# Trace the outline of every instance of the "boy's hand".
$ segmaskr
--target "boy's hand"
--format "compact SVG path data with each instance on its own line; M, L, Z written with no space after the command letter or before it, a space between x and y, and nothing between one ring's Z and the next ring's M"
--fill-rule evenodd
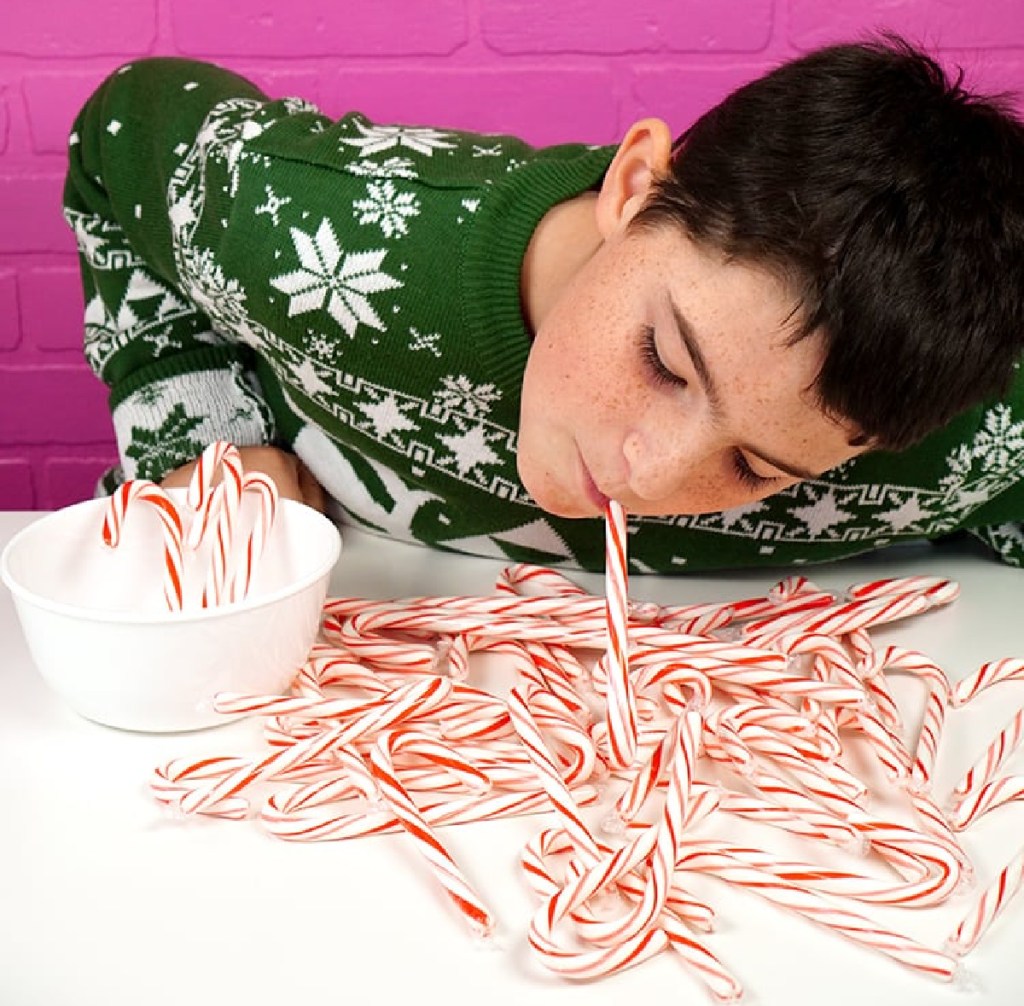
M262 446L238 448L245 472L258 471L270 477L276 485L281 497L298 501L324 513L326 501L324 491L306 466L295 455L278 448ZM171 472L162 480L161 485L166 488L187 487L197 462L192 462Z

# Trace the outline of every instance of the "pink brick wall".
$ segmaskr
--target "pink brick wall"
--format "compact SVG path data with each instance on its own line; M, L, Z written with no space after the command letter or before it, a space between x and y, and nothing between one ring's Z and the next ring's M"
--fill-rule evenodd
M318 102L330 114L357 107L372 117L517 133L536 143L570 140L613 142L630 121L645 114L660 114L680 128L728 90L784 58L828 41L858 37L874 27L892 27L965 67L969 81L987 90L1024 89L1024 4L1019 0L629 0L253 0L5 0L0 21L0 509L58 507L90 494L97 473L115 457L103 386L84 368L79 349L82 307L73 244L59 213L65 137L77 107L108 72L127 59L158 53L210 58L252 76L275 97L294 93Z

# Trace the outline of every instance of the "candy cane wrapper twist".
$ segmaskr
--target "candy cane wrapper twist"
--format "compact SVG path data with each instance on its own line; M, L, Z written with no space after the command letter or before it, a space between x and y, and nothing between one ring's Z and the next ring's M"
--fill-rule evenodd
M183 606L183 525L177 509L170 497L161 487L148 480L136 479L123 483L111 496L106 507L102 529L102 538L105 544L114 549L120 542L123 525L130 505L137 500L151 507L160 520L163 539L163 593L168 609L172 611L181 611Z

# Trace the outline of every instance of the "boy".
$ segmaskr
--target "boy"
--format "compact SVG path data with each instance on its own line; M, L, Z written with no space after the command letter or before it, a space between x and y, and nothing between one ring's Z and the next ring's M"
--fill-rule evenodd
M630 557L635 571L676 572L715 567L824 561L899 540L969 529L1017 565L1024 557L1024 376L1024 129L997 105L968 96L927 57L894 40L826 49L781 67L709 111L676 143L659 119L636 122L617 149L568 145L535 150L511 138L373 124L355 112L333 124L300 100L271 101L234 73L182 60L144 60L112 75L82 111L72 137L65 215L78 236L86 288L86 358L108 385L125 476L182 484L204 443L223 437L243 447L247 467L269 471L283 491L381 533L445 548L548 564L603 565L602 509L614 497L634 516Z

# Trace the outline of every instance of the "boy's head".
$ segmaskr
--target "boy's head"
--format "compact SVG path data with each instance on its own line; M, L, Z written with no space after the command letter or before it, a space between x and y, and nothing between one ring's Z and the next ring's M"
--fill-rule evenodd
M1024 129L995 103L971 98L927 57L895 41L828 48L781 67L729 96L674 142L663 122L645 119L629 130L597 194L550 224L566 247L584 251L541 314L524 381L518 460L524 484L544 508L574 517L597 513L605 496L616 497L635 513L694 513L727 508L763 497L873 447L907 447L960 411L1004 389L1024 351Z
M972 404L1003 392L1024 349L1024 127L1005 113L1000 101L974 98L946 76L936 62L897 39L876 43L830 47L788 64L737 91L697 121L677 142L670 171L661 178L636 222L675 221L698 241L718 248L732 258L777 268L799 294L799 326L793 338L821 332L826 354L815 388L825 409L852 422L877 446L899 449L910 445Z

